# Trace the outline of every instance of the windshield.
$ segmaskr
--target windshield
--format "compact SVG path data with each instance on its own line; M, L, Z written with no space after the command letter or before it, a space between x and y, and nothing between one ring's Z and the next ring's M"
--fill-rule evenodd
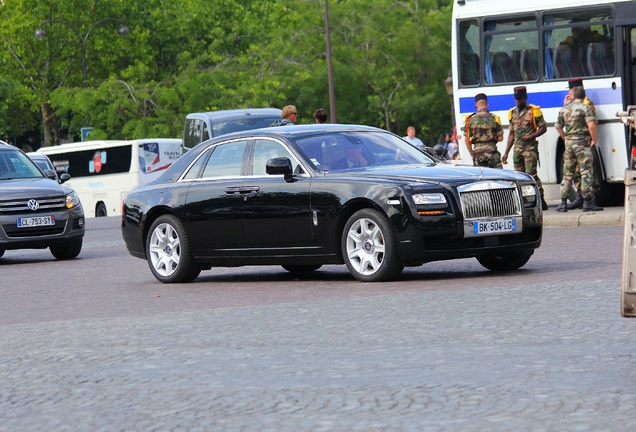
M42 174L30 159L22 153L18 151L0 151L0 180L34 178L41 178Z
M361 131L351 132L322 133L297 139L296 143L316 170L323 171L340 171L368 167L414 164L418 165L436 163L433 159L398 137L387 132Z
M275 121L281 119L280 115L267 117L244 116L244 115L238 118L222 121L213 121L212 125L213 131L213 137L230 133L248 130L268 127Z

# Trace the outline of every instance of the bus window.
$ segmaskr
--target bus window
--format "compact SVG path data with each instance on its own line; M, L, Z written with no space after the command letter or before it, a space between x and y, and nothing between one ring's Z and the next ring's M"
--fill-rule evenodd
M479 25L477 20L471 20L469 21L463 21L459 23L459 49L460 71L460 81L463 86L470 86L479 84L480 76L479 78L481 68L479 54Z
M612 10L608 8L566 13L562 12L545 14L543 19L545 28L543 36L545 44L545 79L564 79L576 77L586 77L613 75L615 71L612 14Z
M486 83L493 84L527 81L536 81L538 77L538 35L537 22L534 16L525 17L502 20L498 19L484 20L485 48L485 73Z

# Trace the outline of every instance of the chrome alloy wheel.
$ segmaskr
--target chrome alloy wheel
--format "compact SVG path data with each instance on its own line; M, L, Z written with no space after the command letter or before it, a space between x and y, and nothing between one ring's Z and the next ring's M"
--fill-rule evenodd
M167 223L161 223L155 227L150 238L149 247L150 260L153 267L159 275L167 277L172 275L178 268L181 258L181 242L178 234L174 227Z
M380 268L384 259L385 253L385 240L381 229L375 222L367 218L360 218L351 225L347 234L346 246L346 250L349 261L356 271L363 275L371 275L377 272Z

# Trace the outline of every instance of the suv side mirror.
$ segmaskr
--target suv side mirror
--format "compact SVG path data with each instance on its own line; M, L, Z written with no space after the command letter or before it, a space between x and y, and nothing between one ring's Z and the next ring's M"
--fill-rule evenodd
M71 178L70 174L69 174L65 172L65 173L60 174L59 179L60 179L60 183L63 183L71 179Z

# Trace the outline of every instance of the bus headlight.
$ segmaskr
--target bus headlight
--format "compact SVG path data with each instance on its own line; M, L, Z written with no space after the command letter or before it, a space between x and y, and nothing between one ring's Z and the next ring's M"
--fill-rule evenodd
M66 204L65 204L68 209L70 209L80 205L80 202L79 197L75 191L74 191L66 195Z

